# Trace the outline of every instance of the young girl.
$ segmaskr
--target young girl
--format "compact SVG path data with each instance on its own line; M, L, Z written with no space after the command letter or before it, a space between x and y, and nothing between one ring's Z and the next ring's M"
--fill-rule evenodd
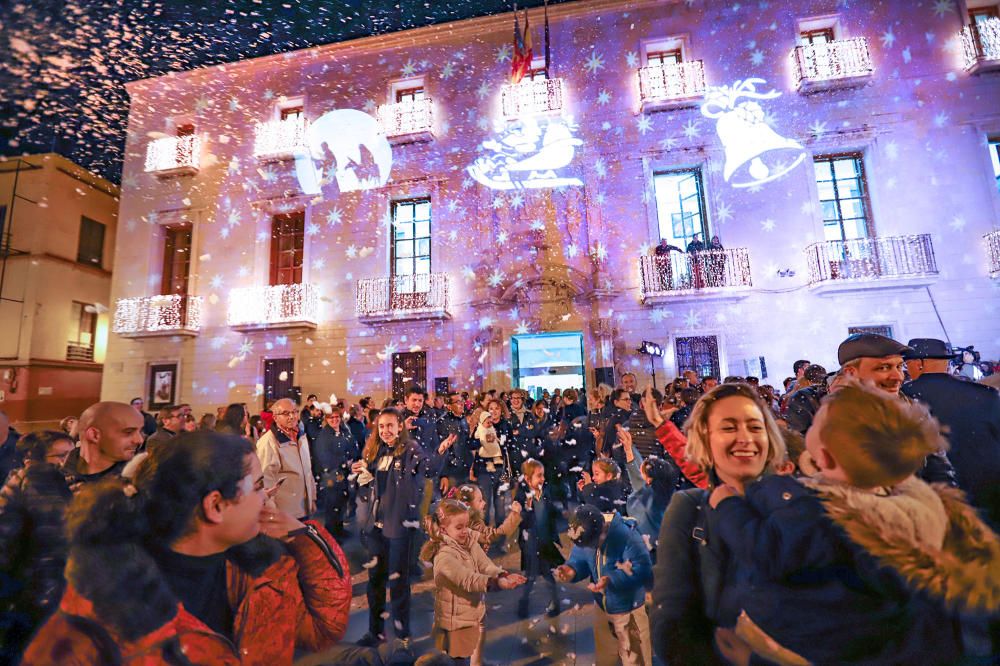
M473 473L469 479L477 482L482 489L486 504L484 518L487 524L501 525L504 517L504 478L509 470L506 443L509 427L504 416L504 405L498 400L489 400L487 410L480 415L479 424L474 433L474 438L478 447L473 464Z
M486 504L482 491L479 487L471 484L464 484L450 491L448 498L458 500L470 507L470 527L477 537L479 544L485 548L505 537L509 540L514 536L521 521L522 505L515 500L511 506L511 511L501 525L497 527L491 527L486 524L483 518L483 514Z
M488 559L470 527L469 507L458 500L444 498L426 523L429 539L421 550L421 560L433 562L435 589L435 620L433 630L436 647L456 659L456 664L480 664L484 639L483 622L486 610L484 596L488 589L511 589L526 582L523 576L508 573Z
M599 508L604 512L618 511L624 515L626 514L627 488L621 476L621 471L617 463L613 459L603 457L594 460L592 464L592 475L584 471L577 485L580 495L581 504L590 504Z
M558 591L552 573L553 568L564 563L564 559L558 548L559 536L556 525L557 513L545 491L545 471L542 463L534 459L528 459L522 465L523 481L519 486L515 499L522 505L522 527L519 533L519 543L521 550L521 567L527 577L527 583L518 607L518 615L522 618L528 617L530 609L530 596L536 577L541 576L546 580L550 588L551 602L547 611L552 618L560 613Z

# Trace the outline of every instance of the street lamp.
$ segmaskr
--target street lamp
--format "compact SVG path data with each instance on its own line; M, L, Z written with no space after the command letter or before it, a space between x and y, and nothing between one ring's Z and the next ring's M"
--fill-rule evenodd
M649 341L643 341L637 351L640 354L650 356L651 362L651 373L654 390L656 388L655 371L655 357L664 357L664 349L657 344Z

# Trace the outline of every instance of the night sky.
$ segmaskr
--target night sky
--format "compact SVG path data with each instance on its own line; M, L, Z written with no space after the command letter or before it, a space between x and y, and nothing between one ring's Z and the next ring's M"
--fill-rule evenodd
M148 0L32 0L0 3L0 153L7 156L54 151L113 181L120 181L129 101L123 83L176 71L258 57L322 44L512 10L512 0L243 0L188 2ZM539 7L543 0L520 0L518 7ZM534 40L540 48L541 32L536 26ZM567 0L550 0L550 6Z

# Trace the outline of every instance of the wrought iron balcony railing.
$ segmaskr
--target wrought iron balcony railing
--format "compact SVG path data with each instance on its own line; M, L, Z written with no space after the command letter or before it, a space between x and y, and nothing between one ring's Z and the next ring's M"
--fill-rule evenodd
M72 361L94 362L94 349L93 345L88 345L70 341L67 345L66 360Z
M378 119L384 133L391 142L398 143L409 141L428 140L433 138L433 108L432 101L427 98L413 100L408 100L380 106L378 110Z
M187 135L156 139L148 143L145 164L145 172L162 176L196 174L200 166L200 138L196 135Z
M819 43L796 46L791 53L798 89L805 92L861 83L873 74L873 67L867 41L864 36L825 43Z
M856 282L875 281L894 278L917 278L937 275L938 271L930 234L903 236L866 238L837 241L826 241L813 244L806 248L810 285L833 281L849 281Z
M450 317L449 306L450 277L442 272L429 274L392 276L358 280L356 307L358 316L363 320L376 321Z
M303 116L294 116L288 118L257 123L255 127L255 137L254 154L256 158L263 160L274 160L292 158L296 152L305 150L305 136L306 124Z
M1000 277L1000 230L995 230L983 237L986 244L989 260L990 276L994 278Z
M1000 18L990 17L984 20L974 21L963 28L961 34L964 55L965 69L974 72L992 69L1000 69Z
M665 255L640 257L640 271L643 301L661 300L673 297L745 290L752 286L748 251L745 247L716 250L706 250L698 252L671 252Z
M638 70L641 98L644 110L654 108L665 108L698 99L704 94L706 84L702 60L674 63L659 63L649 65Z
M317 287L309 284L278 285L236 288L230 292L228 311L228 325L237 329L304 327L315 327L319 319L319 300Z
M560 112L563 107L563 80L559 78L550 79L525 79L516 84L509 84L502 87L501 98L503 115L507 118L513 118L553 112Z
M203 298L195 296L173 295L160 295L154 296L119 299L116 303L113 327L114 332L126 337L134 337L164 335L197 335L201 326L201 313Z

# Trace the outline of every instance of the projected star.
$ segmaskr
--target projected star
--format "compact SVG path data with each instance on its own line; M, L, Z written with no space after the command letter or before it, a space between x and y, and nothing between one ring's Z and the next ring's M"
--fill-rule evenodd
M408 59L401 69L401 74L406 77L412 76L416 73L417 69L417 64L412 59Z
M644 115L640 115L637 120L637 128L641 135L645 135L649 131L652 129L652 121L648 116Z
M597 99L597 103L602 106L607 105L611 100L611 94L606 89L602 89L599 93Z
M637 67L639 62L637 53L633 51L626 52L626 58L627 66L631 68Z
M951 0L935 0L933 8L935 15L939 18L943 18L946 13L955 13L955 3Z
M512 55L512 48L510 44L503 44L496 52L496 62L500 63L505 62L511 59Z
M683 128L683 134L688 140L699 137L701 135L700 122L693 119L689 119Z
M454 67L453 63L449 62L442 68L441 74L441 78L446 79L450 78L454 73Z
M604 68L604 59L602 55L596 53L596 51L592 51L590 56L584 66L587 71L593 74Z
M896 38L891 28L881 35L880 39L884 48L890 48L894 45Z

